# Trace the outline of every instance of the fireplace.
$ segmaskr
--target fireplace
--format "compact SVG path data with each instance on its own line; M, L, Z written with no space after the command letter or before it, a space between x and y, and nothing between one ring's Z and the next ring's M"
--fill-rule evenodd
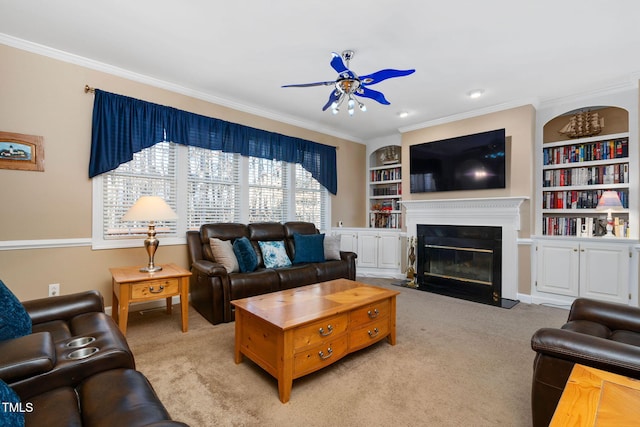
M518 300L518 285L519 281L518 264L519 245L518 238L518 233L520 229L520 208L526 197L512 196L514 197L496 197L453 199L407 200L401 203L407 215L405 221L408 237L417 237L417 226L422 224L439 225L477 226L500 227L502 243L501 254L501 298Z
M417 224L417 278L418 289L501 307L510 308L519 302L502 297L502 228L494 226L440 225Z

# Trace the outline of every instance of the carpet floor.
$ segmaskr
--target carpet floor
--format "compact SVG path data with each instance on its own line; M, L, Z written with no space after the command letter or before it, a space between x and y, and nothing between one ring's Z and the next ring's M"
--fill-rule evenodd
M358 278L362 282L401 291L397 298L397 343L394 347L383 341L350 355L324 369L294 381L290 401L284 405L279 401L277 381L246 357L241 364L234 364L234 323L211 325L190 306L189 332L181 333L179 308L175 306L171 317L161 310L130 313L127 335L138 369L146 375L173 418L195 427L210 426L525 426L531 426L530 390L534 353L530 347L530 337L540 327L558 327L565 322L568 312L562 309L521 303L509 310L392 285L389 279Z

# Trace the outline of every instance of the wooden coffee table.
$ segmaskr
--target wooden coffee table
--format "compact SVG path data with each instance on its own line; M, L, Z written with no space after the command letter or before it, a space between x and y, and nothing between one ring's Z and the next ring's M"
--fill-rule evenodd
M400 292L343 279L339 279L322 283L231 301L235 308L235 363L241 363L244 354L277 379L280 399L284 404L289 401L293 380L325 367L351 353L386 338L391 345L396 345L396 297Z

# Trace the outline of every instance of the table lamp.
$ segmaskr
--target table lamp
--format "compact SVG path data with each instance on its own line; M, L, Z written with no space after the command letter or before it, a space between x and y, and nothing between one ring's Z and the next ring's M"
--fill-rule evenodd
M156 238L155 221L175 220L179 217L168 204L160 197L156 196L142 196L136 202L127 212L122 218L123 221L149 221L147 236L144 242L149 258L148 266L141 268L140 272L156 272L162 270L162 266L154 266L154 256L160 241Z
M596 210L607 210L607 224L606 228L607 232L603 237L615 237L612 232L613 228L613 223L612 210L619 210L623 207L616 191L609 190L604 192L600 198L597 205Z

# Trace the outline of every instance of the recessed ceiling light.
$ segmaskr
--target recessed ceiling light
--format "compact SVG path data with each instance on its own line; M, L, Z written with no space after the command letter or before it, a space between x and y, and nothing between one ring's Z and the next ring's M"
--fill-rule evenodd
M401 118L406 118L409 114L409 113L405 111L401 111L396 114Z
M474 99L478 98L482 96L484 92L484 90L480 89L475 89L468 92L468 96L473 99Z

